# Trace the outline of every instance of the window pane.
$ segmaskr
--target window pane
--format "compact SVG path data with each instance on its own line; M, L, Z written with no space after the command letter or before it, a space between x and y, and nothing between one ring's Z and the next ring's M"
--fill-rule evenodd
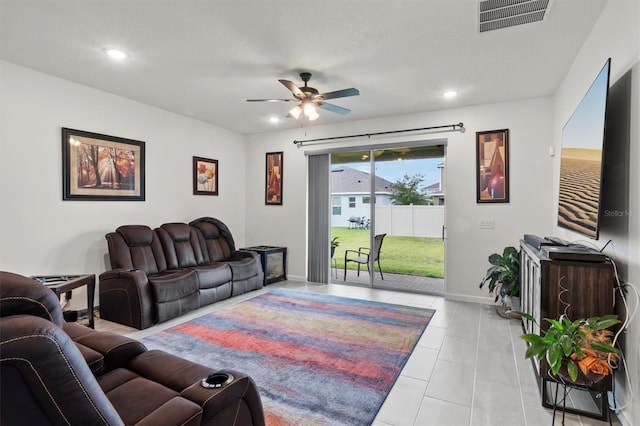
M341 207L334 207L336 206L332 207L332 214L335 215L341 215Z

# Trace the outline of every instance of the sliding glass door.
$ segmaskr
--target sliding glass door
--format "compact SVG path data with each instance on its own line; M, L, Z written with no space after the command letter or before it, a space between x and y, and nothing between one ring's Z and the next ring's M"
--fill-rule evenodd
M424 293L444 294L444 205L445 195L444 142L411 146L388 146L384 148L335 151L330 154L330 221L330 282Z

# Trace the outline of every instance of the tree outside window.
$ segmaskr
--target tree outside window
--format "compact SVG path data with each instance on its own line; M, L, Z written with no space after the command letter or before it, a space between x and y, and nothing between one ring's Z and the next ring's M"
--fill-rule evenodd
M392 184L392 193L391 197L393 205L426 205L427 203L426 197L419 191L419 187L425 178L419 173L413 176L404 175L403 179L399 180Z

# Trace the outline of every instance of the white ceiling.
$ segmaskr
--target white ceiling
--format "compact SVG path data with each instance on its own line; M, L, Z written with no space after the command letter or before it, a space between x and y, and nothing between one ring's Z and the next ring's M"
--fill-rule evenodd
M318 125L548 95L554 94L607 0L554 0L545 21L480 34L477 29L477 0L152 0L0 0L0 59L246 134L297 127L299 122L285 117L293 103L247 103L248 98L288 98L292 95L277 79L287 79L301 84L298 73L306 70L313 74L310 84L322 93L352 87L359 89L360 96L330 101L353 111L344 117L321 109ZM112 62L103 53L112 46L126 51L131 57L124 62ZM460 93L455 100L444 99L441 93L452 88ZM276 126L267 121L272 114L284 118Z

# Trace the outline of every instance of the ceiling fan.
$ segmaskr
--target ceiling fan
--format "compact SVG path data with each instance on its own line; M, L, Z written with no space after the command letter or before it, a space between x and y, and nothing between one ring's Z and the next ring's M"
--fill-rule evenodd
M344 115L350 113L349 109L325 102L325 100L359 95L359 91L355 88L351 88L330 92L320 94L317 89L308 86L307 83L311 78L312 74L308 72L301 72L300 76L305 86L299 87L294 83L288 80L279 79L279 82L289 89L293 93L294 99L248 99L247 102L299 102L299 104L289 111L289 115L297 119L303 114L310 120L315 120L319 116L316 110L316 106L338 114Z

